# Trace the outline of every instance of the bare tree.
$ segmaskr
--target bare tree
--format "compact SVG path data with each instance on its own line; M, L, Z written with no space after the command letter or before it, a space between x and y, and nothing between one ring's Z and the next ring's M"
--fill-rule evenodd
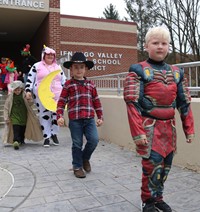
M171 41L173 55L176 60L173 62L182 62L200 60L200 54L199 50L200 44L199 23L200 0L181 0L183 1L175 0L166 0L162 1L158 1L159 8L161 9L157 12L157 16L161 23L166 25L170 31L171 37L172 43Z
M137 27L138 33L137 31L138 37L137 35L138 41L138 55L139 61L144 60L144 58L147 56L144 49L144 44L145 36L149 28L153 26L157 21L156 12L155 14L156 2L158 1L154 0L125 0L126 6L127 7L126 10L131 20L137 23ZM126 18L124 19L128 21L128 19Z
M146 56L144 49L144 40L147 30L151 27L157 25L165 25L169 29L171 38L171 52L168 58L168 62L173 63L200 60L200 30L199 32L200 24L200 0L137 0L124 0L126 4L127 9L126 10L131 20L137 23L138 28L138 38L139 60L143 60ZM125 18L127 21L129 19Z

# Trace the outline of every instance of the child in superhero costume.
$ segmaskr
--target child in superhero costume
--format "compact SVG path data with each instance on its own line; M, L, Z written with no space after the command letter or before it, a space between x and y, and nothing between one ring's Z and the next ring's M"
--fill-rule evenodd
M145 39L145 47L149 57L146 61L136 64L130 66L129 73L125 80L124 97L127 107L128 118L132 137L136 147L137 154L142 157L142 184L141 188L142 210L144 212L151 212L160 211L171 212L172 210L170 206L164 202L163 197L164 182L166 181L169 172L171 168L173 158L176 148L175 108L177 108L180 114L181 120L187 143L191 143L194 136L194 122L190 104L191 100L183 70L164 62L169 50L170 36L169 31L163 27L153 27L147 33Z

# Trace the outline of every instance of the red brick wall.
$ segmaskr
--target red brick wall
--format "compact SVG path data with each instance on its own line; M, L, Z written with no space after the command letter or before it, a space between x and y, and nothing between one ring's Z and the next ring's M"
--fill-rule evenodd
M57 55L59 58L60 54L60 40L61 36L60 25L60 11L59 13L60 5L60 0L50 0L49 3L50 10L49 17L49 30L48 34L49 38L49 42L48 46L52 48L57 52ZM55 10L57 9L58 11Z
M61 39L62 41L73 42L85 42L89 43L108 44L125 45L136 46L137 44L137 38L136 34L126 32L110 31L109 32L104 30L90 29L79 28L69 27L61 27Z
M48 32L49 40L49 47L53 48L57 53L57 57L61 56L60 55L60 40L61 36L60 23L60 13L56 12L50 12L49 15L49 34Z
M45 44L50 47L56 50L57 58L66 51L72 54L77 51L84 52L88 59L92 60L96 63L94 69L87 72L87 76L94 76L117 73L127 72L131 64L138 61L136 48L137 44L137 36L135 32L133 27L134 23L111 20L91 18L74 16L70 16L60 15L59 9L60 7L60 0L50 0L50 11L38 30L33 43L38 46L38 55L40 56L43 44ZM120 31L118 30L114 31L107 29L99 29L94 26L94 28L80 27L65 27L60 24L61 17L67 18L67 17L76 19L77 20L95 21L95 25L96 24L103 22L107 24L107 22L111 24L124 24L133 28L133 32L129 30L128 31L124 30Z
M49 0L49 7L52 8L60 8L60 0Z
M61 47L62 55L69 51L71 55L72 54L77 51L84 52L89 60L98 61L93 69L87 72L87 76L94 76L110 74L125 72L127 72L129 68L132 63L137 63L138 60L137 55L137 35L134 31L135 23L112 21L116 24L124 24L133 28L133 33L129 30L119 31L119 28L115 31L109 30L88 28L74 27L61 26ZM86 20L98 22L113 22L110 20L89 18L72 16L67 16L71 19L80 19L81 21Z

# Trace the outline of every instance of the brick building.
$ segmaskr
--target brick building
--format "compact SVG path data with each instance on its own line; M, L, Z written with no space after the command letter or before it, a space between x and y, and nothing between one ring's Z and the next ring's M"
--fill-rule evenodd
M16 64L20 62L21 58L20 51L28 42L31 46L31 52L39 61L43 44L56 50L58 60L62 62L67 59L76 51L84 52L85 56L89 59L94 61L95 67L88 72L88 76L95 76L115 73L126 72L131 63L137 62L137 27L135 23L131 22L119 21L103 19L74 16L64 15L60 14L60 0L0 0L0 16L1 20L7 20L0 23L0 57L4 56L12 58Z

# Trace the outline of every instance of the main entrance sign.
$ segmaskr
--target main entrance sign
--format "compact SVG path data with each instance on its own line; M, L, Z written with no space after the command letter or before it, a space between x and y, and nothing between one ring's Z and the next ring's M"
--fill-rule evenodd
M0 5L5 6L23 7L28 8L40 9L44 9L45 7L45 2L43 1L27 0L0 0Z

